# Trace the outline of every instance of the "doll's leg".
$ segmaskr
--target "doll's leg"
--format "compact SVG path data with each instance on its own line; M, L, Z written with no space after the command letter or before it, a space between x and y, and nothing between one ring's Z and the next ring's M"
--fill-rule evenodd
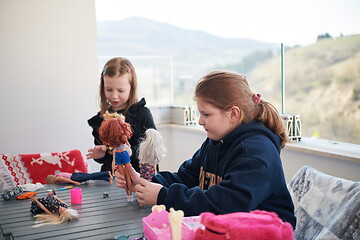
M132 182L131 175L132 167L130 163L128 163L124 165L125 171L126 182L128 191L128 196L130 196L130 201L133 201L132 194Z
M80 182L84 182L87 181L91 179L91 174L89 173L85 173L79 172L77 173L73 173L71 177L71 180L76 181L82 183Z
M115 176L115 171L117 168L115 163L116 151L114 151L113 154L113 158L111 168L111 172L112 176Z
M100 180L109 181L109 171L102 171L100 172L90 173L90 179L93 180Z
M120 164L121 165L117 165L117 170L119 173L125 177L125 181L126 179L126 173L124 165ZM128 198L129 200L128 187L126 183L125 187L126 188L124 188Z

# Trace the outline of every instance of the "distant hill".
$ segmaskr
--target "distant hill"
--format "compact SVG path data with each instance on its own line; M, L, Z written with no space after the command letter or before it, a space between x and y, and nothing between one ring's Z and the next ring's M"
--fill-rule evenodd
M165 55L172 55L175 67L182 69L186 69L191 72L192 67L196 72L200 69L205 69L212 65L228 63L238 61L243 57L255 51L274 49L279 48L275 44L248 39L243 38L239 39L235 39L218 37L202 31L179 28L179 27L170 24L139 17L133 17L119 21L100 21L97 23L98 39L98 48L99 56L104 56Z
M318 135L320 138L329 139L360 144L360 35L337 38L323 39L312 45L287 50L284 56L286 92L286 98L285 113L293 113L300 114L303 125L303 135L307 136ZM276 57L262 63L247 74L251 85L259 92L263 94L264 98L272 102L281 112L281 91L280 58Z

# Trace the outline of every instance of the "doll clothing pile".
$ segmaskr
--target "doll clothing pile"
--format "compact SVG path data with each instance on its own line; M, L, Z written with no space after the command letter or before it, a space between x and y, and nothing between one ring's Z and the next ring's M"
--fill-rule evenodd
M2 195L2 198L5 200L11 200L9 199L14 198L20 195L20 194L24 192L24 190L21 186L17 186L10 190L5 190Z

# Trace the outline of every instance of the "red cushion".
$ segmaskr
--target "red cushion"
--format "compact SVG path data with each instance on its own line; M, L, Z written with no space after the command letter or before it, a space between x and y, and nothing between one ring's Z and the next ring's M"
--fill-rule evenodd
M44 184L46 183L46 176L49 175L55 174L56 171L73 173L76 172L87 172L87 166L84 158L82 154L79 150L70 150L70 151L54 153L21 154L17 155L10 155L2 154L1 163L2 168L7 174L11 179L11 183L13 186L25 184L30 183L36 183L38 182Z

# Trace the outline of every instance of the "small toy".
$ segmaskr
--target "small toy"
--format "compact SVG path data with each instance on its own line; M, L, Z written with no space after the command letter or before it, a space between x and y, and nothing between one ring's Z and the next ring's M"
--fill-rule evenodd
M109 194L106 192L103 193L103 198L109 198Z
M99 129L99 136L101 141L105 144L113 148L113 170L116 164L116 169L126 178L127 185L125 189L127 196L129 202L132 201L132 193L131 189L132 185L132 181L130 175L132 168L130 161L131 150L130 145L128 141L132 135L132 130L130 125L124 121L124 117L116 113L114 114L109 114L107 111L104 115L104 120L101 125Z
M172 240L181 240L182 238L182 221L184 216L184 212L181 210L176 211L172 208L170 208L170 212L168 216L169 218L171 229Z
M192 240L194 239L196 229L205 227L200 223L200 216L188 217L184 217L184 213L180 210L176 211L174 209L170 209L170 214L166 209L164 205L154 205L152 208L152 213L142 219L143 225L144 234L147 239L150 240L173 239Z
M73 186L68 186L64 187L57 190L62 191L68 190L73 188Z
M73 186L67 186L57 189L56 190L57 191L63 191L68 190L73 188ZM48 194L52 194L56 195L56 194L55 190L56 189L49 189L46 191L50 192L52 192Z

